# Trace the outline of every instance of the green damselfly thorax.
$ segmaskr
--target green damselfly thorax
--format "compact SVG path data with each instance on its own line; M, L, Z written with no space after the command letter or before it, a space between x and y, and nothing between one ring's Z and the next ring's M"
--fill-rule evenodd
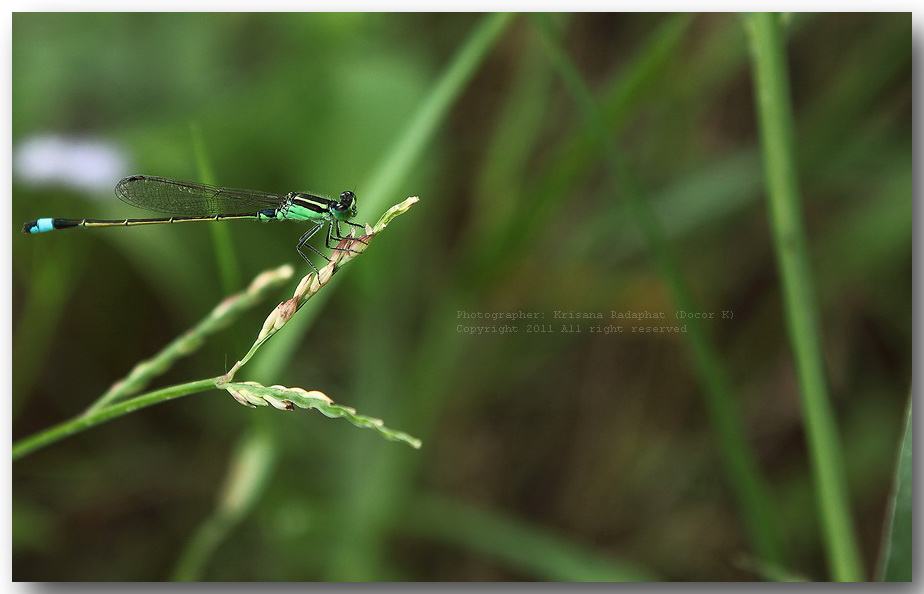
M291 192L284 195L256 190L225 188L205 184L144 175L133 175L123 179L115 186L115 193L123 202L149 210L174 215L169 217L107 220L87 219L43 218L24 223L23 233L38 233L69 228L126 226L171 223L247 219L263 221L286 220L309 222L313 226L300 237L296 249L314 270L318 270L302 249L306 247L323 257L322 253L307 242L324 225L328 225L326 245L331 250L354 251L331 244L332 240L339 242L350 238L341 235L340 222L364 230L364 226L349 221L357 215L356 195L351 191L342 191L338 201L302 192Z

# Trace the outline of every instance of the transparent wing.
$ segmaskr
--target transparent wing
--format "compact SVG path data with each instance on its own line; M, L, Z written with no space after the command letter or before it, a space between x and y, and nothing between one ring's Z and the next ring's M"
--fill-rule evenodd
M133 175L122 180L115 186L115 193L123 201L134 206L166 214L200 216L249 213L283 206L286 200L284 196L257 190L223 188L200 183L183 181L153 176Z

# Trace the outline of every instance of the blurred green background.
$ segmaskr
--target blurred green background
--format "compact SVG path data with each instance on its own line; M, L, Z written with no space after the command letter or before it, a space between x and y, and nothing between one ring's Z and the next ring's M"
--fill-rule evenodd
M563 46L604 109L608 137L617 141L662 226L700 312L734 312L704 324L731 387L733 411L767 489L783 557L771 565L756 552L684 337L676 334L592 334L590 326L617 324L609 312L665 312L672 326L675 307L632 215L532 19L473 14L19 14L13 14L13 439L18 439L79 414L114 382L264 270L292 262L298 277L160 378L153 388L221 374L246 352L271 307L288 297L307 268L293 249L303 226L229 221L224 248L208 223L22 235L22 222L44 216L104 218L146 216L115 199L111 189L122 175L141 173L275 191L357 192L361 222L373 223L387 207L415 194L422 198L260 352L238 379L316 389L425 441L420 451L312 412L244 408L218 390L149 408L76 435L16 462L13 467L13 580L680 580L829 579L764 193L747 37L738 15L602 14L553 16ZM875 571L911 375L912 58L910 14L794 15L787 30L801 187L829 384L843 446L852 511L867 577ZM106 167L78 160L92 140L113 170L88 191L56 176L29 174L28 162L92 173ZM552 332L527 333L531 320L465 320L459 312L541 312ZM31 141L52 137L65 148L22 156ZM517 333L470 335L459 326L517 326ZM605 313L605 320L554 320L556 311Z

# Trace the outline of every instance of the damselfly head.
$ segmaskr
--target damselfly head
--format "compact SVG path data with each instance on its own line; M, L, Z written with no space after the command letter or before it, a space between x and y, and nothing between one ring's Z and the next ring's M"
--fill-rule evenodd
M349 220L357 215L356 197L352 191L345 191L340 194L340 199L338 203L331 207L337 219L344 221Z

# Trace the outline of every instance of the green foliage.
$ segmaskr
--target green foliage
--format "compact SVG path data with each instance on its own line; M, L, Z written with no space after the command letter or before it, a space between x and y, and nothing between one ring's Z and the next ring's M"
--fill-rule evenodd
M303 265L292 247L304 229L293 223L236 223L66 232L13 237L13 443L80 415L120 377L133 388L97 410L113 419L21 458L13 465L13 579L38 581L251 580L665 580L844 579L828 560L827 522L813 468L828 463L842 467L846 522L854 523L862 568L899 567L907 556L897 544L908 524L894 470L911 378L911 15L794 15L783 28L792 111L790 160L795 169L806 259L817 312L813 364L824 372L833 423L845 443L817 453L803 401L767 202L748 34L740 15L600 14L550 16L544 33L532 16L467 14L13 14L12 149L43 133L112 140L132 160L129 171L278 191L356 192L362 224L409 195L422 197L411 213L322 288L255 351L233 383L306 387L422 439L420 451L389 443L378 434L314 416L241 408L214 387L253 344L269 308L294 296ZM150 376L135 366L174 341L259 272L293 262L297 275L265 292L267 307L240 309L231 325L215 325L197 349ZM43 216L92 217L138 216L110 194L26 183L14 168L12 224ZM687 334L632 333L630 327L685 324ZM619 320L612 312L665 313L665 319ZM674 318L687 307L719 316L694 322ZM887 509L893 509L889 545L879 545ZM555 318L556 312L604 314L600 320Z

